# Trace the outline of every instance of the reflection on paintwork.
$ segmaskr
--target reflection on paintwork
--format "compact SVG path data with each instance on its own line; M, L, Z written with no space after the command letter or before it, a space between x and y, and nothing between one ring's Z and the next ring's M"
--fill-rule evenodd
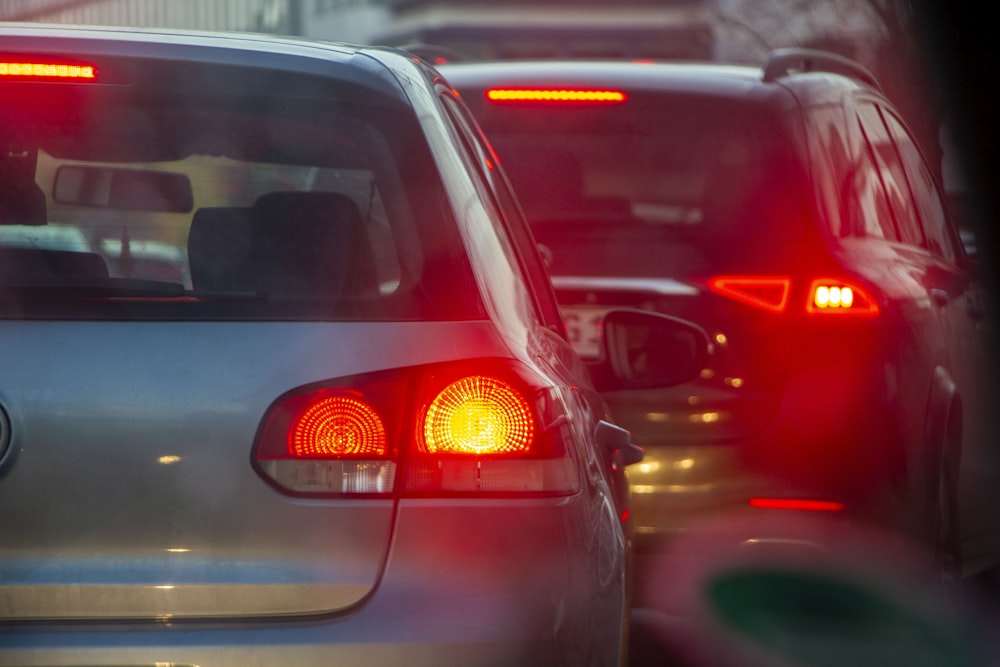
M176 455L165 455L158 458L158 463L165 465L169 465L177 463L181 461L181 457Z
M721 345L725 345L729 342L727 336L723 333L720 332L715 334L714 339L717 344Z
M710 492L723 486L722 484L715 482L706 482L699 484L682 484L638 485L633 484L630 488L634 494L648 495L649 494L698 494Z

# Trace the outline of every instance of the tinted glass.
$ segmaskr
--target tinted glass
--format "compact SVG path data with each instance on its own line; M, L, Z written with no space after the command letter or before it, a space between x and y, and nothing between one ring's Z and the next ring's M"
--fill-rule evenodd
M927 248L951 261L955 261L956 255L953 238L936 182L921 154L913 138L898 119L890 113L885 113L884 116L892 137L899 150L906 172L912 187L913 194L922 222Z
M780 121L744 104L706 98L632 94L625 103L600 107L543 105L518 106L500 105L478 109L477 115L506 170L538 239L553 250L552 272L557 274L662 276L666 265L680 271L713 270L733 248L733 238L763 245L794 240L801 232L802 211L799 207L802 178L798 158Z
M7 316L217 319L464 319L481 316L481 307L464 251L418 125L407 108L308 99L117 92L106 89L71 92L46 88L21 87L18 105L0 105L0 146L6 149L0 170L4 177L0 202L0 314Z
M908 181L898 154L876 106L870 103L861 103L858 108L859 118L878 167L879 172L896 225L899 241L912 246L921 247L925 244L909 188Z

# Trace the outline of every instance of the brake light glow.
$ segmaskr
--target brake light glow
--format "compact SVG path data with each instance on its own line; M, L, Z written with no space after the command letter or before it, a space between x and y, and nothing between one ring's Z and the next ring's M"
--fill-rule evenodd
M874 317L879 311L877 305L866 290L858 285L841 280L829 279L817 279L812 282L809 289L809 300L806 307L807 312L821 314L836 314Z
M358 457L384 457L388 452L386 433L382 420L370 405L352 396L335 394L323 397L310 405L295 418L289 431L288 450L292 456L300 458Z
M61 79L77 79L92 80L97 78L96 69L91 65L60 63L30 62L0 62L0 77L52 78Z
M578 491L580 483L574 448L566 444L575 438L566 418L567 409L561 397L532 371L515 361L491 359L396 369L332 380L319 386L302 387L277 400L265 414L254 448L252 463L259 474L281 492L292 495L389 497L395 494L425 496L503 494L564 495Z
M789 277L764 276L719 276L709 280L708 285L711 290L719 294L758 308L773 312L783 312L788 304L791 281Z
M839 502L809 499L783 498L750 498L749 503L752 507L764 509L796 510L803 511L815 511L836 512L845 510L845 505Z
M494 88L486 90L486 96L491 102L500 103L538 102L543 103L573 103L612 104L623 103L628 99L625 91L615 90L581 89L565 89L547 88L543 89L527 88Z
M530 408L526 400L507 384L494 378L483 376L476 376L461 379L447 386L429 406L424 425L424 442L428 453L485 454L525 453L530 450L533 434L533 425Z

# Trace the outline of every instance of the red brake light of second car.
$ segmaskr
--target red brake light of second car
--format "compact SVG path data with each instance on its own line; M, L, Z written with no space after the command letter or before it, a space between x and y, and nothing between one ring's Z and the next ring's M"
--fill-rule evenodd
M873 317L879 314L878 304L867 290L854 282L829 278L811 280L805 311L810 314ZM784 312L788 305L793 281L787 277L759 276L719 276L708 280L708 286L713 292L757 308L776 313Z
M391 371L346 381L342 386L306 388L278 401L268 412L259 435L253 462L261 475L284 492L296 495L383 496L396 493L420 495L514 493L561 495L575 491L578 485L576 468L561 438L570 437L562 426L567 420L558 418L561 402L530 380L531 373L508 362L491 362L478 369L452 364Z
M807 312L815 314L845 315L871 317L876 316L879 312L878 306L867 290L856 284L842 280L828 279L817 279L812 281L809 290L809 299L806 306Z
M720 276L710 279L708 283L710 289L719 294L758 308L777 313L785 310L788 302L791 284L791 280L787 277L753 276Z
M531 88L491 88L486 91L486 96L489 101L496 103L543 103L568 104L578 103L589 104L616 104L625 102L627 98L626 92L620 90L600 89Z
M76 63L42 62L0 62L0 77L8 78L94 80L98 77L96 69L93 65Z

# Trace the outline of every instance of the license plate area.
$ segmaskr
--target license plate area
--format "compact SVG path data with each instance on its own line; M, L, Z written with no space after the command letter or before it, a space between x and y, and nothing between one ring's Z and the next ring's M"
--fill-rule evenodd
M601 321L611 306L589 306L562 306L561 311L566 325L569 342L580 356L587 359L595 359L599 357L601 334Z

